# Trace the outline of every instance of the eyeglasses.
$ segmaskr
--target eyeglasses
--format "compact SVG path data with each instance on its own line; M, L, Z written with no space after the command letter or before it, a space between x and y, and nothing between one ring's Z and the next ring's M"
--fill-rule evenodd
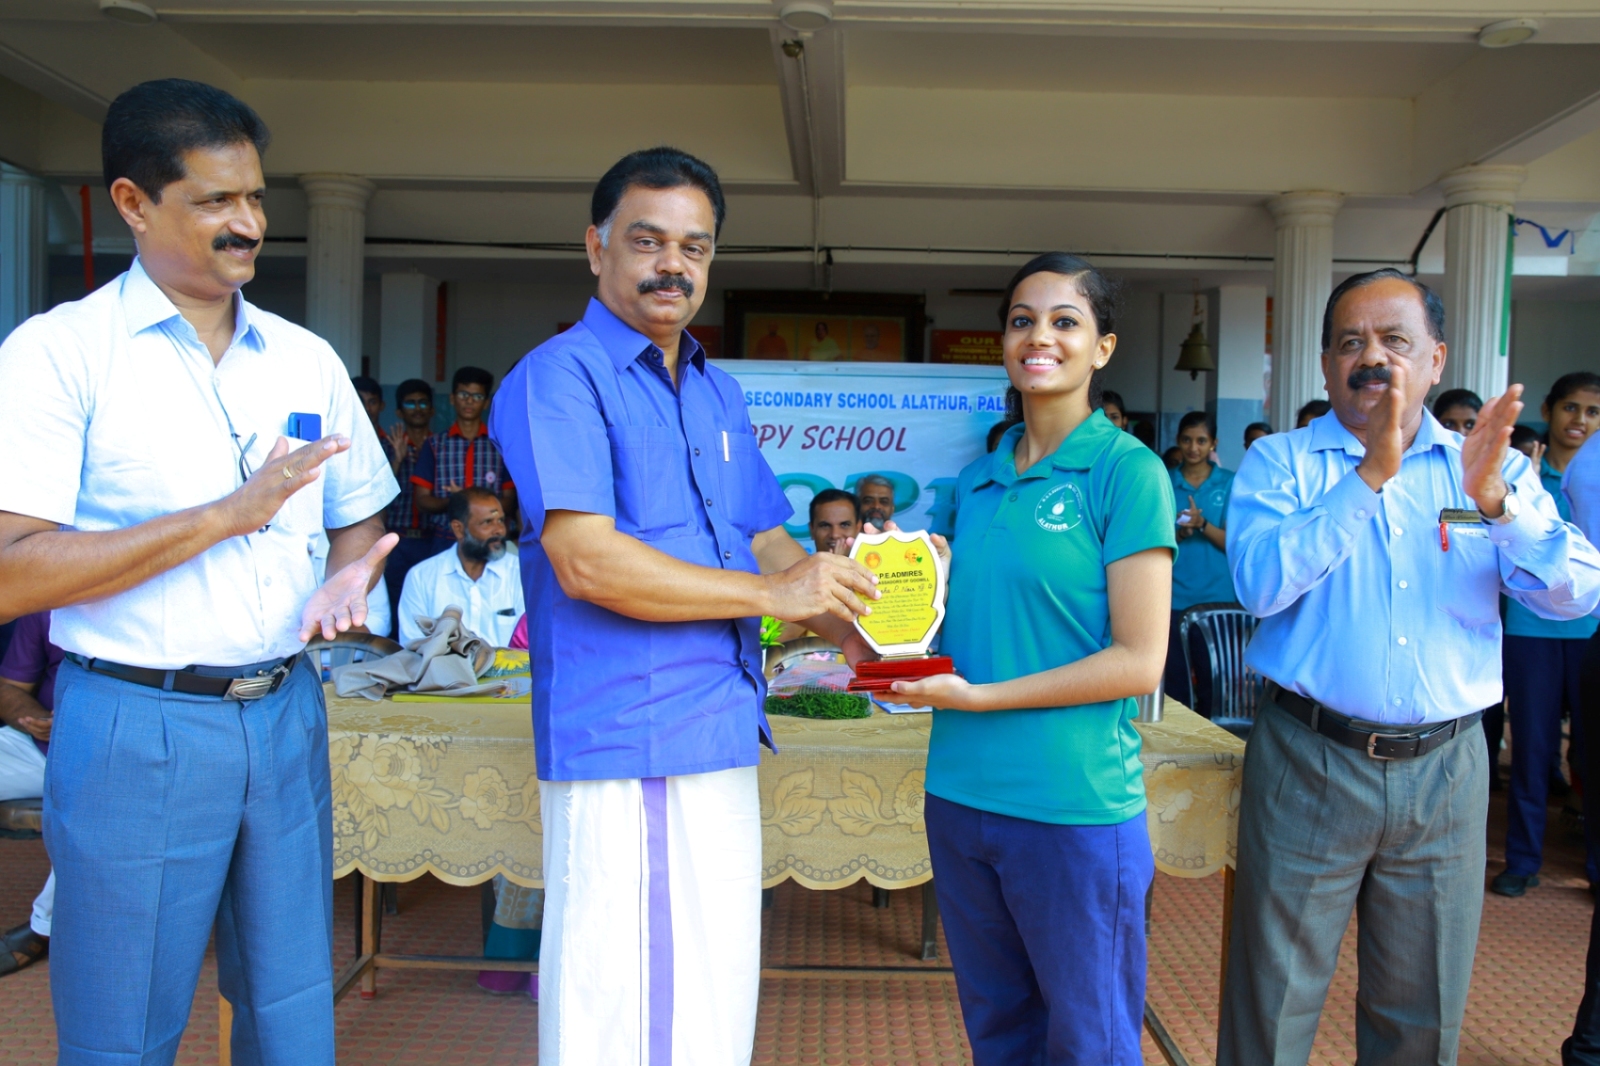
M474 392L463 390L457 390L454 394L455 398L464 402L486 402L488 398L487 394L479 392Z
M399 404L399 407L406 410L430 409L432 406L431 401L423 400L407 400Z
M240 435L235 428L214 380L213 391L228 427L229 432L238 452L238 470L242 486L249 480L253 473L248 465L246 457L248 452L258 440L258 434L252 433L249 438L241 443ZM269 532L270 522L259 528L258 533L263 534Z

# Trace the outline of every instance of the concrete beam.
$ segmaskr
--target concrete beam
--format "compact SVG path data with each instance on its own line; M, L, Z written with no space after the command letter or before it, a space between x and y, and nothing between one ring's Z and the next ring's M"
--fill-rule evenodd
M1416 99L1413 189L1426 188L1457 167L1487 163L1522 164L1546 154L1600 127L1600 44L1530 46L1481 52L1424 92Z

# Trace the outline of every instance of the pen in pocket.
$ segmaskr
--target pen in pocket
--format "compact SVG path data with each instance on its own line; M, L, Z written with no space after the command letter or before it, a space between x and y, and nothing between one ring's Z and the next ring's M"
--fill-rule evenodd
M725 462L730 462L729 441L728 434L725 430L721 431L722 443L722 448Z

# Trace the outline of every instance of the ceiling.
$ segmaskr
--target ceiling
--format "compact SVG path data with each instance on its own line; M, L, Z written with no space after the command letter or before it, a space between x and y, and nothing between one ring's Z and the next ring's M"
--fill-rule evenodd
M172 30L244 79L311 79L320 81L772 85L776 80L768 33L761 29L716 29L685 27L530 26L177 22L170 23Z
M850 86L874 86L1086 92L1314 97L1414 97L1480 53L1476 45L1385 41L1298 41L1243 39L1076 36L1034 33L948 33L859 30L851 32L846 50L847 79Z

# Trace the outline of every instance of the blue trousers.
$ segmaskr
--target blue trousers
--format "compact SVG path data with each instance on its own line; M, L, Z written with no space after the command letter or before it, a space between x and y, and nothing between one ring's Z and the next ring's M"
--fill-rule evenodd
M316 672L303 657L275 695L248 703L168 693L91 673L68 661L61 665L44 799L44 835L58 881L50 974L61 1066L154 1066L172 1063L190 1011L207 944L214 926L221 993L234 1005L233 1060L237 1066L333 1066L331 797L325 708Z
M981 811L927 794L925 810L936 892L975 1066L1051 1066L1071 1064L1135 1066L1143 1061L1140 1046L1146 983L1145 899L1155 870L1144 812L1119 824L1098 826L1055 825Z
M1582 766L1583 736L1581 702L1581 672L1588 640L1507 636L1503 637L1503 677L1512 736L1511 774L1507 796L1508 823L1506 849L1508 872L1529 877L1540 869L1547 817L1548 791L1552 768L1559 765L1562 715L1570 716L1575 766ZM1600 880L1592 850L1587 859L1589 880Z

